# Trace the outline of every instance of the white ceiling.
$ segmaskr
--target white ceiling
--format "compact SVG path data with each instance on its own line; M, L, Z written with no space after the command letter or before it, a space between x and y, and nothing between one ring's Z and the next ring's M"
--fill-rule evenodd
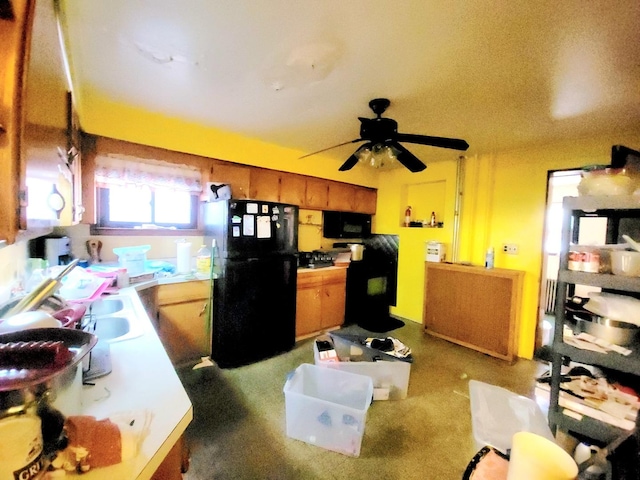
M140 0L61 0L74 86L79 101L91 102L89 92L152 111L308 152L359 138L358 116L373 117L367 103L374 97L388 97L392 102L385 115L398 120L400 132L462 138L470 144L469 153L483 153L564 139L640 128L640 3L636 0L489 1L481 0ZM405 144L413 152L428 163L449 150ZM349 145L327 152L344 160L357 146Z

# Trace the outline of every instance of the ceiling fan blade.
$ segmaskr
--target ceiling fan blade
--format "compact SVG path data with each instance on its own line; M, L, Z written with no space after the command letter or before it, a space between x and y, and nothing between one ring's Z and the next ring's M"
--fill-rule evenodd
M464 151L468 149L469 147L468 143L464 140L451 138L439 137L411 134L397 133L396 138L398 141L411 143L425 145Z
M335 145L307 154L302 156L298 158L301 159L320 153L342 146L349 144L354 143L361 141L365 141L361 138L349 141Z
M387 144L398 150L399 152L396 156L398 161L403 165L409 170L414 173L422 171L426 169L426 165L404 147L396 142L391 142Z
M369 142L362 145L343 163L339 169L339 171L346 171L352 168L358 163L359 159L358 155L360 151L366 148L371 148L372 144Z

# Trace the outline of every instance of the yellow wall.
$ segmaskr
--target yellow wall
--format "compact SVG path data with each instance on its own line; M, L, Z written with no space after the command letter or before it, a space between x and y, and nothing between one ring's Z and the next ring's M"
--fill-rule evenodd
M440 160L431 162L425 171L413 174L404 169L378 172L357 167L348 172L338 172L339 161L320 156L299 160L300 152L175 119L110 103L94 95L86 98L81 116L83 129L90 133L209 157L310 175L378 188L378 205L373 227L375 233L398 234L400 238L398 301L391 313L421 323L423 307L425 241L434 240L445 243L450 259L454 232L457 164L458 152L443 150ZM532 357L537 320L547 171L574 168L593 163L609 163L611 145L621 144L637 148L640 144L640 131L603 138L589 138L517 151L467 156L463 162L462 197L460 220L460 243L457 260L482 265L487 247L492 246L496 249L495 267L525 270L525 282L520 325L519 355L528 358ZM407 204L412 201L418 201L413 207L415 219L426 219L436 209L438 220L444 222L443 228L409 228L401 226ZM519 255L511 256L502 253L500 248L505 242L519 245ZM315 232L303 237L310 247L315 247Z
M82 128L85 132L107 137L223 160L325 178L370 187L377 187L377 176L375 172L363 169L356 169L339 173L338 169L342 162L326 157L321 154L303 159L298 158L306 152L286 148L186 121L111 102L98 95L84 92L79 103L79 113ZM353 152L347 148L345 159Z

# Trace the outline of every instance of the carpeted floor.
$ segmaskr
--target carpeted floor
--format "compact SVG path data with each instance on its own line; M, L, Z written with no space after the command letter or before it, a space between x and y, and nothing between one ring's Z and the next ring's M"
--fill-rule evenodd
M516 393L533 397L534 378L547 368L543 363L519 359L514 365L424 334L420 324L406 320L404 326L388 333L410 347L414 356L407 398L401 401L375 401L368 410L360 457L353 458L286 437L283 387L287 374L303 363L313 363L313 339L298 342L292 351L248 366L224 370L214 367L193 370L181 369L179 373L194 406L194 419L186 433L191 451L191 465L185 480L322 479L430 479L447 480L461 479L468 462L478 450L473 440L467 382L472 379L501 386ZM348 333L362 333L358 326L346 328Z

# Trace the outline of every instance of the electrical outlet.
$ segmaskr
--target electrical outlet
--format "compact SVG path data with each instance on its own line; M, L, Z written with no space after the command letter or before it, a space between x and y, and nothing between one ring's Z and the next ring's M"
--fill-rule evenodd
M515 244L504 244L503 247L503 252L507 254L513 255L517 255L518 253L518 246Z

